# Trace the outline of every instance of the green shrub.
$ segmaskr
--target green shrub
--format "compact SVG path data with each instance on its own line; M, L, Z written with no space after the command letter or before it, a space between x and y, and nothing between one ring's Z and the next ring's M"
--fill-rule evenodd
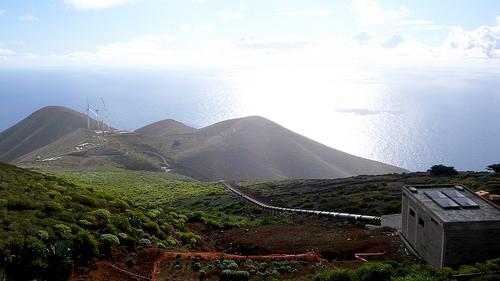
M44 241L49 239L49 233L47 231L43 230L39 230L37 234L37 237L42 240Z
M102 254L106 257L111 257L112 255L112 246L116 246L120 245L120 241L118 237L116 235L108 233L100 234L99 238L101 242L100 249L101 254Z
M485 266L491 271L500 271L500 258L495 259L489 260L485 262Z
M77 263L82 264L89 264L93 262L99 255L98 243L95 238L86 231L82 231L77 234L72 240L73 248L73 258Z
M82 227L86 228L92 225L91 222L87 221L89 220L82 219L80 220L78 220L78 225L80 225Z
M410 276L398 277L391 280L393 281L440 281L437 278L428 276L420 275L415 275L414 276Z
M374 262L368 262L356 270L356 276L357 280L362 281L379 281L390 280L393 271L393 267L390 264Z
M153 221L149 221L143 224L143 229L147 232L152 235L157 235L161 233L161 231L158 225L158 224Z
M45 275L48 264L48 251L46 245L36 237L27 237L25 240L21 239L11 240L8 246L8 250L11 256L5 260L5 268L7 276L9 276L11 280L29 280L40 279Z
M458 173L454 167L450 166L438 165L433 165L428 171L431 175L438 176L442 176L442 175L446 176L450 176L457 175Z
M488 166L487 169L487 170L491 170L495 172L496 173L500 173L500 164L492 164Z
M472 265L463 265L458 268L459 275L460 274L478 273L481 271L478 268Z
M199 277L200 280L204 280L207 276L207 272L204 270L200 270L199 273L200 274Z
M106 234L101 234L99 237L102 242L102 243L112 245L120 245L120 241L118 237L117 236L113 234L105 233Z
M314 281L352 281L353 279L353 274L352 270L347 269L343 269L339 270L335 269L334 270L330 270L323 273L314 278Z
M44 210L49 213L52 213L62 211L64 208L65 207L61 204L57 202L53 201L48 201L50 202L46 202L45 205Z
M30 210L34 210L38 208L39 204L29 197L24 195L20 196L12 197L7 198L7 203L6 205L7 209L17 211Z
M109 224L111 221L112 214L107 210L105 209L98 209L94 211L93 210L92 215L99 221L97 222L101 225Z
M201 263L198 261L197 261L193 263L192 267L193 271L198 272L201 268Z
M71 239L72 233L72 232L71 228L63 224L57 224L53 226L55 232L60 238L65 239Z
M223 270L220 274L220 280L223 281L245 281L249 280L250 276L250 275L247 271L235 270L225 269L227 270Z
M183 243L184 244L196 244L197 242L197 241L201 240L201 237L193 233L189 232L184 232L179 234L179 237Z
M136 259L134 255L130 255L127 257L126 264L129 268L130 267L134 266L136 263Z
M500 275L498 274L487 274L485 275L479 276L471 279L470 281L500 281Z
M233 270L238 268L238 264L235 261L231 260L222 260L222 262L220 262L219 267L221 269L229 269Z

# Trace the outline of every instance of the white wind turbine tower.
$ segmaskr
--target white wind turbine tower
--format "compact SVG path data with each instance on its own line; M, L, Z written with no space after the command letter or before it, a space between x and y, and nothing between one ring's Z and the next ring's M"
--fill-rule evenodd
M90 115L91 113L95 115L96 119L97 127L98 130L99 128L99 111L96 107L96 109L92 109L89 102L89 100L87 97L87 107L86 111L87 115L87 125L89 130L90 128Z
M100 98L102 105L102 113L101 117L102 123L102 130L104 131L106 127L106 131L110 132L108 131L110 130L109 123L109 117L107 114L107 110L105 102L103 98L103 97Z

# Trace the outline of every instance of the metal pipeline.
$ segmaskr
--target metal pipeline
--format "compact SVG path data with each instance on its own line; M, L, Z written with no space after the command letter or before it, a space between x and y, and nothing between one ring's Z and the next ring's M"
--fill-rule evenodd
M343 213L322 211L301 209L289 208L285 208L268 205L261 202L240 192L224 181L220 181L224 186L237 195L250 202L266 210L274 211L279 212L285 212L299 214L317 215L318 216L329 217L337 219L353 221L360 221L374 223L381 223L381 217L364 215L357 214Z

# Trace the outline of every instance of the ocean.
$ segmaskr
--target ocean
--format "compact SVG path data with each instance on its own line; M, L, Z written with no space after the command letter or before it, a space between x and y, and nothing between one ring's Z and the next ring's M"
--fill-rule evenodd
M229 68L223 69L113 70L109 69L89 70L0 70L0 130L6 129L41 107L49 105L62 105L84 112L87 96L94 106L102 107L100 97L104 99L109 122L115 127L132 130L155 121L171 118L195 127L203 127L226 119L254 115L266 117L290 129L333 148L359 156L392 164L414 171L423 171L435 164L451 165L461 170L483 171L487 165L500 162L500 77L498 71L491 70L443 69L373 69L353 70L322 68Z

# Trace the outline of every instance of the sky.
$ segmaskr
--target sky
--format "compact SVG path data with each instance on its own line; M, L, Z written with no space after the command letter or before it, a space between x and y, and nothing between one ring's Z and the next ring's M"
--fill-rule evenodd
M300 66L304 65L325 66L420 66L477 66L496 67L500 52L500 1L485 0L481 1L453 0L428 1L358 0L246 0L31 0L5 0L0 2L0 68L12 68L145 67L196 67L241 65L256 66Z

